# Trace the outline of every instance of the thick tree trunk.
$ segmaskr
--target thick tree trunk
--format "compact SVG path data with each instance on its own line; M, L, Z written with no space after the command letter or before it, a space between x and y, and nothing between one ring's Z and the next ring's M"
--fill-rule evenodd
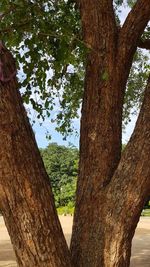
M21 97L19 93L16 78L14 78L10 81L6 82L0 82L0 209L2 212L13 246L19 266L30 267L62 267L71 266L69 253L56 212L54 205L54 201L50 184L49 179L47 175L37 147L33 132L28 121L26 113L21 101ZM14 67L12 58L7 50L2 52L6 53L5 58L6 62L8 56L7 68L11 71Z
M80 143L80 156L79 177L77 189L77 193L73 233L71 243L71 252L73 261L75 266L83 266L90 267L103 266L104 262L103 251L105 240L104 210L103 209L105 202L106 189L120 160L121 152L122 113L123 98L124 94L126 77L128 77L129 69L119 72L120 64L116 64L117 60L116 56L117 52L118 33L111 4L106 4L106 1L97 1L97 5L94 1L81 2L81 15L83 22L83 29L85 41L91 50L88 56L85 81L85 89L82 112ZM105 13L101 12L105 7ZM106 29L101 31L99 29Z
M119 80L119 76L117 76L117 70L114 63L111 64L113 71L109 70L107 80L102 80L101 65L102 64L97 55L92 53L93 54L89 56L87 68L87 74L85 84L86 85L82 113L81 127L80 148L80 159L79 178L77 188L77 193L73 232L71 244L71 252L73 261L75 266L95 267L100 266L104 266L104 256L105 236L104 209L106 198L107 187L119 163L121 155L121 146L122 116L123 92L125 88L124 78L122 75L122 81Z
M108 81L103 81L97 73L101 70L97 55L92 55L93 65L89 59L87 68L86 87L82 112L80 147L80 161L79 178L77 190L76 206L71 248L72 255L75 267L80 262L79 266L94 267L99 266L103 264L103 250L105 239L104 233L105 231L105 226L103 223L103 209L105 202L106 189L119 162L121 154L121 137L122 115L122 101L121 90L118 90L118 86L109 71L109 76ZM117 77L114 70L114 76L116 80ZM92 82L89 82L90 78Z
M149 126L150 112L149 104L150 96L150 89L148 85L142 110L134 133L121 159L121 137L122 111L125 88L133 57L140 37L150 17L150 7L149 0L138 0L121 29L117 28L111 0L79 0L84 40L89 49L86 71L85 86L82 113L80 147L80 164L77 190L76 205L71 246L71 253L74 267L128 267L131 250L131 241L144 203L150 193L150 169L148 165L150 158L150 130ZM10 234L19 265L29 267L39 266L62 267L71 266L69 254L57 216L49 181L39 154L34 137L26 116L17 87L16 80L0 82L0 145L1 149L0 160L0 203L7 227Z
M150 10L149 1L140 0L129 15L122 29L118 31L115 21L112 4L111 0L94 1L90 0L80 0L80 7L83 30L84 41L90 49L87 62L85 82L85 88L82 112L80 139L80 158L79 175L76 198L76 204L71 245L71 255L75 266L82 267L122 267L129 266L131 242L134 232L142 207L145 197L139 196L140 202L139 208L135 208L135 213L131 214L128 212L130 199L125 198L126 205L125 210L122 204L122 194L127 195L126 188L128 184L133 179L132 172L128 174L129 178L125 185L124 189L118 193L117 188L117 182L112 184L112 178L117 167L120 161L121 151L121 137L123 100L125 91L126 84L138 40L150 16ZM118 179L122 185L122 181L123 171L119 175ZM115 220L109 215L117 210ZM137 12L142 8L145 18L142 13L137 17ZM133 197L133 206L137 206L137 199ZM130 227L126 222L130 219ZM128 219L125 222L126 214ZM132 165L136 166L132 160ZM131 43L129 45L129 38ZM138 179L137 183L140 183Z
M105 151L106 147L102 148L95 144L95 149L92 154L86 152L90 142L90 148L93 140L88 140L87 144L84 148L80 163L80 170L77 194L76 211L74 221L72 240L71 247L72 259L75 266L96 267L100 266L107 267L128 267L130 263L131 249L132 239L143 207L150 193L150 167L149 163L150 159L150 104L150 80L149 78L144 100L135 130L129 143L122 156L116 171L112 170L112 177L107 174L111 171L109 161L111 158L111 164L115 163L116 156L114 150L114 155L110 149L106 157L107 150ZM115 143L114 140L108 137L108 143L112 148ZM101 125L102 132L107 140L106 123L103 129ZM98 137L103 138L100 131ZM81 142L86 142L84 138ZM86 157L90 154L90 158ZM111 125L111 120L108 125ZM84 137L87 135L84 132ZM105 159L103 160L104 155Z

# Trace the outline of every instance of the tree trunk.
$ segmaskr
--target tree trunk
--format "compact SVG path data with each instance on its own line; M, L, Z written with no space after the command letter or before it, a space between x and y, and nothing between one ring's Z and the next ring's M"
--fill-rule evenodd
M107 238L105 238L105 264L109 267L124 267L129 266L131 250L131 242L143 207L150 193L150 166L148 163L150 160L150 89L150 78L149 78L142 107L135 129L129 142L123 154L118 167L107 189L107 197L105 213L105 226Z
M131 249L132 239L143 207L150 193L150 168L149 164L150 158L150 104L150 79L149 79L142 108L138 119L137 124L131 139L124 152L115 171L113 167L116 166L116 155L115 150L111 150L115 144L116 139L111 138L111 133L105 131L110 126L113 121L113 114L115 113L117 118L117 112L112 112L112 122L110 118L108 126L103 120L103 124L98 123L102 127L95 134L95 139L89 140L88 132L90 127L86 128L83 118L81 131L84 137L81 141L84 145L81 149L80 169L77 193L76 207L71 245L71 249L72 259L75 266L84 267L128 267L130 263ZM105 118L105 114L101 117L97 117L93 115L94 120L100 118L99 121ZM104 142L103 138L108 142L105 147L101 146ZM94 143L93 155L88 149L92 147ZM101 139L94 144L96 137ZM94 110L90 110L88 114ZM111 147L107 149L107 145ZM91 99L89 94L89 101ZM109 136L107 139L107 132ZM88 125L86 120L86 126ZM87 147L85 144L87 141Z
M40 154L37 147L33 132L28 121L26 113L22 103L17 84L16 78L13 78L6 82L0 82L0 206L13 246L19 266L30 267L62 267L71 266L69 253L65 239L59 222L54 204L54 200L48 176L46 173ZM4 50L5 56L7 63L7 69L8 73L12 71L14 62L9 52Z
M124 183L122 182L123 170L118 177L119 182L113 182L113 177L119 164L121 155L122 110L126 84L130 70L134 54L136 50L138 39L147 23L150 15L150 9L148 1L138 1L132 11L129 15L122 29L118 30L115 22L112 4L112 1L107 0L98 1L86 0L80 0L80 7L84 40L90 51L88 57L86 71L84 96L82 112L80 139L80 157L79 174L76 197L76 203L72 237L71 242L71 250L72 260L75 266L80 267L125 267L129 266L132 239L137 222L139 218L145 196L139 196L140 202L139 208L136 207L132 215L128 212L131 199L127 199L127 193L125 188L130 191L130 179L133 180L132 173L128 173L128 180L123 188ZM145 15L144 21L142 12L137 18L137 12L140 10L141 6ZM132 197L134 208L137 204L137 198ZM127 207L124 207L122 197L123 193ZM136 163L132 160L132 164L134 170ZM115 219L109 215L115 213ZM141 187L139 177L137 184ZM123 191L118 192L120 185ZM129 217L130 219L130 227L128 224ZM130 152L134 149L134 143L133 146ZM139 146L138 141L135 145ZM125 163L122 158L121 162ZM129 45L129 38L131 43ZM140 140L142 147L142 141Z
M104 254L105 238L104 208L106 201L106 196L107 188L118 165L121 155L121 146L122 116L123 94L125 88L124 77L122 74L122 82L117 73L117 68L113 62L108 66L112 69L105 68L108 70L108 76L107 80L102 80L101 65L102 63L97 54L92 53L89 56L87 68L87 74L85 80L85 90L82 114L80 140L80 153L79 176L77 188L75 213L74 220L73 233L71 243L71 252L73 261L75 266L95 267L100 266L104 266ZM126 75L126 71L124 71L124 75Z
M129 267L131 243L141 210L150 192L150 184L149 180L150 172L149 162L150 158L150 128L149 124L150 116L150 88L148 84L140 116L134 134L121 158L121 134L123 101L126 84L133 58L137 45L145 27L150 18L150 7L149 0L138 0L126 20L122 28L118 29L115 19L112 0L79 0L84 40L89 49L86 71L84 97L83 101L81 125L79 178L77 187L76 204L72 238L71 243L71 254L74 267ZM1 149L0 160L0 198L1 208L16 254L19 266L34 267L42 266L61 267L71 266L69 253L56 212L50 184L38 151L34 137L23 108L15 79L0 82L0 145Z

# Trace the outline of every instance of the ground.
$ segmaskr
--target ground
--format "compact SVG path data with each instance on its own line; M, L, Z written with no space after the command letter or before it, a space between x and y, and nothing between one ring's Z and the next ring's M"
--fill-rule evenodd
M132 254L131 263L130 267L150 267L150 217L141 217L140 221L136 230L135 236L134 236L132 248ZM16 267L17 265L15 260L15 256L12 249L9 236L6 229L2 216L0 216L0 267ZM71 232L72 224L72 217L70 216L60 216L60 220L64 231L67 242L69 244Z

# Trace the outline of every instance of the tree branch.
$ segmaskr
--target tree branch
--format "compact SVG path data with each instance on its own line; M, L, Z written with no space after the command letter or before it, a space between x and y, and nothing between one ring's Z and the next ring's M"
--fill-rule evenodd
M137 221L140 215L142 208L150 194L150 163L149 165L150 157L150 104L150 77L149 77L145 93L143 102L139 116L133 133L128 144L125 149L122 155L120 162L111 182L109 186L108 195L109 199L111 199L110 208L112 212L114 219L119 213L119 218L123 220L128 220L128 225L130 220L134 222L136 227ZM116 197L117 195L118 199L121 195L122 201L120 202ZM114 205L113 201L118 204L118 208ZM113 195L115 191L115 199ZM119 209L121 211L118 213ZM115 210L112 208L115 207Z
M143 39L141 39L138 43L138 47L141 48L145 49L150 50L150 39L141 40Z
M138 44L138 42L147 24L150 19L150 1L148 0L138 0L128 15L120 32L119 37L118 44L118 48L119 52L118 52L121 62L125 65L129 64L128 62L132 63L133 56L137 48Z

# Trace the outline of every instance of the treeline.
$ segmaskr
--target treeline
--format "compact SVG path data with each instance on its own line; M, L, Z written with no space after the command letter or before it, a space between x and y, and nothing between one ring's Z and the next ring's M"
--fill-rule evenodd
M75 200L75 195L76 185L78 170L79 152L78 149L72 146L67 147L58 145L57 143L50 143L46 149L40 149L41 154L47 171L49 177L51 182L53 192L55 199L55 203L59 213L72 213L73 211Z
M40 149L41 154L49 177L51 182L53 192L55 200L55 203L59 213L73 213L74 206L75 200L75 194L77 177L78 173L78 169L79 153L78 149L72 146L67 147L59 145L56 143L50 143L46 149ZM149 198L145 205L144 209L149 209L150 207L150 203ZM125 146L125 144L123 148L124 150Z

